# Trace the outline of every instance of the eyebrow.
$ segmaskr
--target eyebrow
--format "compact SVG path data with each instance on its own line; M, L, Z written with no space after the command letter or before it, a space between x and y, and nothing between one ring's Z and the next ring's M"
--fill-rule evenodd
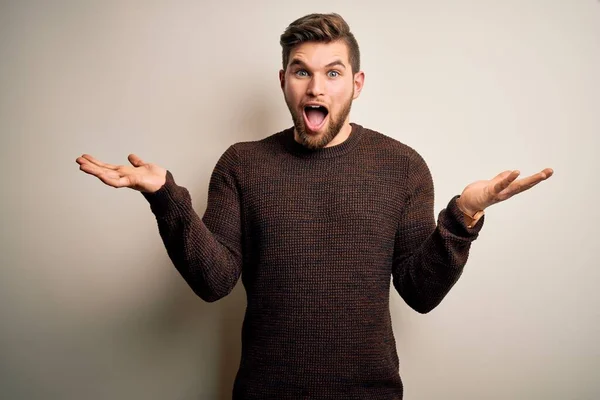
M307 69L307 65L301 60L296 58L291 61L289 67L296 66L296 65L301 66ZM340 66L346 69L345 65L342 61L338 59L326 65L325 68L329 68L335 66Z

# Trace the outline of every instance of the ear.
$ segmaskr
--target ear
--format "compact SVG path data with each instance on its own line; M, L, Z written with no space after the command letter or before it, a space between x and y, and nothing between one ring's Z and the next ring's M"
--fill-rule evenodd
M365 75L363 71L360 71L355 74L354 75L354 82L353 80L354 88L354 94L353 99L354 99L358 98L361 92L364 85L364 83Z
M284 90L285 84L285 72L283 69L279 71L279 77L281 89Z

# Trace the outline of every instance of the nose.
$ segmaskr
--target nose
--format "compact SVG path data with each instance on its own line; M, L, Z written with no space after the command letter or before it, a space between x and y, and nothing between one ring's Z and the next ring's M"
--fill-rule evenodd
M311 79L309 84L307 88L307 95L311 96L312 97L317 97L325 94L324 93L325 82L324 78L317 74L314 74Z

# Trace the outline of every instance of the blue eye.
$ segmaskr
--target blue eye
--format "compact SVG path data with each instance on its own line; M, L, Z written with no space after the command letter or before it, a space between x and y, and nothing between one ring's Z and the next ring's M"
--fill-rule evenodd
M299 70L295 73L298 77L299 76L303 77L308 75L306 71L304 70Z
M338 76L339 76L339 72L337 71L331 71L328 73L330 77L334 78ZM336 74L334 75L332 77L332 74Z

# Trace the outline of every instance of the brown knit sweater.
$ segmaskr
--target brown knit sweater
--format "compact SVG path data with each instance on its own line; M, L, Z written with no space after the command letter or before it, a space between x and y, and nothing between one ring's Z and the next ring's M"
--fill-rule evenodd
M389 309L390 281L410 307L423 314L437 306L460 276L472 241L477 238L483 219L472 230L467 227L453 197L435 222L433 184L427 165L415 150L391 138L353 123L350 137L341 144L318 150L308 150L294 140L292 127L259 141L238 143L228 148L216 165L210 180L207 209L202 219L193 209L189 192L176 184L170 171L165 185L154 194L144 194L157 220L160 234L175 267L198 296L207 301L216 301L231 292L240 275L247 295L247 307L243 324L241 361L233 389L233 399L289 399L382 400L401 399L403 391Z

